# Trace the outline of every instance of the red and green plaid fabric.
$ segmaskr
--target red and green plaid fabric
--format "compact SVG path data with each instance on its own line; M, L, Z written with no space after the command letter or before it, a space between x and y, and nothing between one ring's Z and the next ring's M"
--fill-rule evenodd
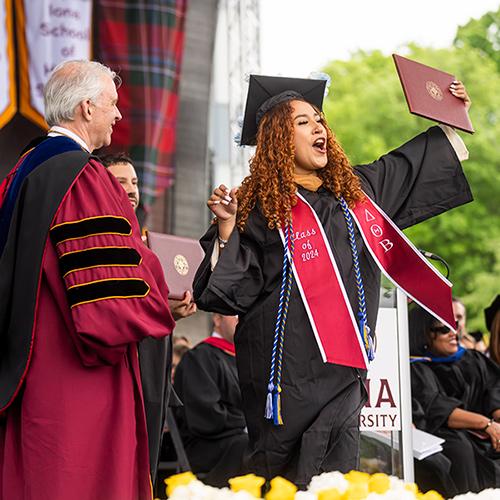
M119 108L124 118L115 126L112 141L111 151L124 151L131 156L138 172L143 203L146 208L150 206L156 197L172 184L174 172L176 123L178 106L178 95L180 68L183 50L185 19L187 0L95 0L94 20L97 28L95 42L95 59L107 65L120 74L123 83L119 91Z

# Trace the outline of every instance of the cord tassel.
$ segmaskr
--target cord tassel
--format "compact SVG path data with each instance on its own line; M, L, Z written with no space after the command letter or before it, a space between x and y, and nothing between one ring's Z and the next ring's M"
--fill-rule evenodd
M373 361L375 357L374 343L373 340L372 336L370 335L370 331L369 327L367 327L368 329L368 333L367 331L368 337L369 348L368 351L368 357L369 361Z
M266 400L265 413L265 418L268 419L273 419L273 397L274 385L269 383L268 388L268 392Z
M274 392L273 395L273 406L272 410L273 412L273 419L274 425L283 425L283 422L281 412L281 388L279 385Z
M358 251L355 238L354 225L350 211L348 206L344 199L340 196L339 200L347 227L353 262L353 266L356 282L358 301L358 307L359 333L369 361L373 361L374 357L374 349L373 340L370 335L370 329L368 325L367 317L366 304L363 281L359 264Z
M265 418L273 421L274 425L283 425L281 413L281 389L280 384L282 373L282 362L285 328L292 283L292 268L294 249L293 229L290 221L284 228L284 250L282 272L282 278L277 316L276 320L271 360L271 365L265 411Z

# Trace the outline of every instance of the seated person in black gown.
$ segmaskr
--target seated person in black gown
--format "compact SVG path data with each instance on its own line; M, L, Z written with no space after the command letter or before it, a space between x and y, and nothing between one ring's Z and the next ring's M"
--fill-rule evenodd
M490 340L487 355L496 363L500 365L500 295L497 295L491 304L484 311L486 327L490 333Z
M458 344L457 335L437 321L425 311L416 307L409 314L412 397L423 409L425 419L414 415L414 420L421 429L444 438L443 452L451 461L450 474L460 492L472 491L476 492L499 484L500 471L500 367L478 351L465 349Z
M446 498L452 498L459 493L455 483L450 475L451 465L450 459L440 452L431 455L421 460L414 459L414 463L415 481L422 492L433 490L437 491ZM426 416L424 410L416 398L412 398L412 408L413 426L423 430L426 426Z
M184 355L176 370L174 387L184 406L176 409L177 422L193 472L206 474L203 481L214 486L227 486L227 479L241 474L243 457L248 444L248 437L242 406L237 372L233 339L237 322L237 316L226 316L213 314L213 334Z

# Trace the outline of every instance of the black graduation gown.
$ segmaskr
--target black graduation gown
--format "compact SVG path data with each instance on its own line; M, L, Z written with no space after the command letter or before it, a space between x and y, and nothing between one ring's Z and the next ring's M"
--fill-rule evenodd
M194 297L200 309L228 314L236 314L240 317L235 338L239 377L252 451L251 466L253 471L269 478L280 474L302 486L307 484L313 475L330 470L348 471L358 466L359 444L358 416L367 395L362 381L365 375L361 370L323 362L296 284L292 288L284 344L281 404L284 426L275 426L264 418L264 412L281 278L283 247L277 230L270 231L260 211L256 209L250 215L244 232L233 232L213 271L210 266L210 259L217 236L217 228L213 225L200 241L207 255L199 268L194 281ZM440 128L433 127L373 163L356 167L364 190L392 219L401 229L473 200L470 190L454 150ZM312 206L322 223L340 271L353 310L357 312L357 292L346 224L338 200L328 191L322 188L314 193L299 187L300 192ZM365 247L360 234L355 233L365 289L369 325L374 332L379 300L380 272Z
M452 498L459 493L456 485L450 475L451 465L451 461L447 456L440 452L429 456L421 460L414 459L414 463L415 481L422 492L433 490L438 491L444 498ZM426 425L425 423L426 417L425 411L417 399L412 398L412 419L415 426L420 429L424 429Z
M493 450L489 439L482 440L465 430L451 429L447 427L447 420L450 414L455 408L459 408L491 417L493 411L500 408L500 367L477 351L467 350L461 359L452 363L434 363L416 362L411 365L412 394L424 410L426 418L418 422L417 427L446 439L443 452L450 460L452 464L450 473L457 486L459 492L476 491L500 485L500 454Z
M150 463L151 480L154 486L156 480L161 444L164 426L166 408L168 408L171 385L170 375L171 369L172 345L172 335L162 339L146 338L138 344L140 370L148 437L148 444Z
M205 343L201 343L184 355L175 372L174 389L184 405L175 409L178 426L193 472L206 474L203 481L214 486L225 487L229 478L239 475L242 471L242 463L248 443L245 418L243 412L235 358L217 347Z

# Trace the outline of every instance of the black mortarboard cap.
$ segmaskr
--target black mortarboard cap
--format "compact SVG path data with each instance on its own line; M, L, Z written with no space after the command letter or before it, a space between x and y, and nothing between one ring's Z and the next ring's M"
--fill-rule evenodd
M271 109L276 105L287 100L301 98L321 109L325 92L326 80L279 77L275 77L259 75L250 75L249 85L240 143L242 145L255 145L258 126L258 122L264 113Z
M488 330L491 331L492 324L494 319L497 312L500 308L500 295L497 295L490 306L484 310L485 318L486 325Z

